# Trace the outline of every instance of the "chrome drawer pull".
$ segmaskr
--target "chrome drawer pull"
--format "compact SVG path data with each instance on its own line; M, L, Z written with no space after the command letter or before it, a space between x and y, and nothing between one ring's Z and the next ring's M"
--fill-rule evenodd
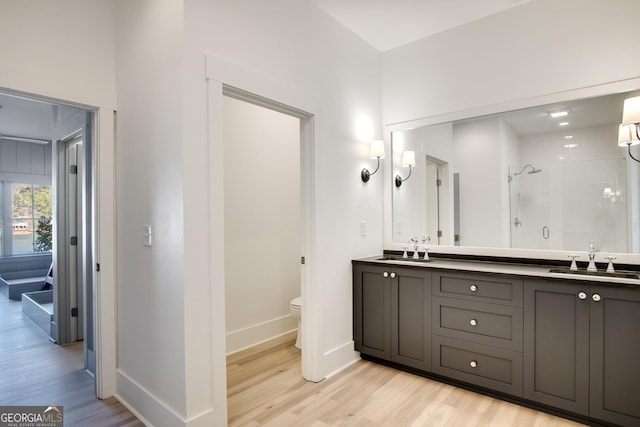
M396 273L392 272L391 274L391 278L395 278L396 277Z
M471 319L470 321L470 325L472 326L476 326L477 324L477 320L475 319Z
M476 292L478 288L477 289L477 285L473 284L470 287L470 291L472 292Z
M601 296L600 295L596 293L595 295L594 293L592 297L593 301L598 302L601 300Z
M469 364L471 368L476 368L477 366L477 361L473 360L469 363Z
M384 273L383 271L383 277L385 277L385 278L389 276L389 273L385 271Z
M578 297L579 299L584 300L587 298L587 294L584 292L579 292Z

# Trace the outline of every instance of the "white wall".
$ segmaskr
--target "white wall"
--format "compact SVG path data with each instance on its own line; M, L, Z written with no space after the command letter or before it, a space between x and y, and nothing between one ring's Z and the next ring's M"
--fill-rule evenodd
M403 122L421 119L418 124L432 124L553 102L563 99L561 94L579 90L582 97L603 95L600 85L609 85L607 90L624 92L638 88L632 80L639 77L640 58L627 55L636 49L635 41L626 35L627 29L636 27L636 17L640 12L640 3L633 0L597 0L586 2L578 0L555 1L551 0L536 0L483 19L383 53L382 75L383 83L383 121L396 131ZM640 262L635 255L621 257L627 262ZM564 258L564 253L548 253L552 257ZM637 226L634 222L631 226L637 237Z
M280 102L292 99L286 95L294 92L309 105L314 118L315 157L313 175L316 187L312 198L316 220L314 245L304 268L313 271L313 289L303 290L303 304L305 312L313 302L317 317L308 331L318 337L318 344L302 353L316 362L311 377L319 379L355 360L352 341L351 258L380 252L383 240L383 184L389 179L390 171L384 170L365 185L359 178L362 167L371 167L367 144L357 140L355 127L361 117L371 124L374 139L381 137L380 54L307 2L284 0L266 3L256 0L239 2L191 0L185 3L185 127L183 154L190 167L184 170L185 208L185 269L189 274L206 273L210 259L197 250L207 247L206 236L197 235L193 224L216 220L207 216L207 206L196 191L207 176L208 159L200 155L207 150L207 135L218 131L208 127L206 82L202 78L204 53L214 54L227 69L239 71L230 74L228 83ZM223 411L225 355L214 349L213 370L214 409L221 415ZM203 304L198 290L203 284L186 288L187 325L195 324L196 309ZM219 271L211 271L213 304L223 296L224 284ZM207 363L195 355L186 370L196 380L203 377L198 367ZM211 312L215 332L224 321L224 313L217 310ZM208 406L201 395L190 400L196 413ZM367 221L368 236L360 236L360 221ZM225 337L214 334L213 342L221 342Z
M193 309L185 304L186 289L192 286L199 291L198 283L185 282L183 264L187 242L184 234L183 199L183 168L183 136L182 69L183 13L182 2L149 0L132 2L126 1L117 2L116 43L116 86L118 94L117 161L118 279L118 396L154 426L185 425L188 419L186 369L185 311ZM152 247L143 246L143 225L152 225L154 234ZM201 341L205 347L208 342L208 317L202 312ZM206 178L195 184L201 198L206 199ZM206 235L206 222L192 224ZM207 379L206 368L200 374ZM206 292L199 299L207 299ZM206 282L206 276L199 279Z
M502 247L503 239L502 214L504 210L502 192L502 180L507 181L499 154L501 150L500 131L500 120L493 118L453 124L453 148L455 162L453 172L460 174L460 244L467 246L487 246ZM479 169L477 165L485 165ZM473 209L479 206L483 209Z
M509 184L508 177L510 173L509 168L514 165L518 164L520 148L519 141L519 137L510 125L501 119L500 124L501 158L501 174L500 179L502 200L501 201L502 210L501 214L502 220L502 247L511 247L511 242L510 207Z
M640 2L633 0L565 0L561 2L550 0L535 0L486 18L383 53L383 86L384 104L383 117L386 124L456 112L611 82L638 77L640 66L640 57L628 54L636 49L635 39L629 36L628 28L636 28Z
M68 101L98 108L97 143L98 179L98 228L100 236L97 261L101 263L101 271L97 277L98 321L102 330L97 342L104 353L98 362L100 371L97 379L99 396L107 397L115 393L114 269L113 162L113 127L112 112L115 108L114 10L112 1L92 0L63 0L52 2L45 0L28 0L17 2L3 0L1 4L0 23L0 48L3 64L0 68L0 88Z
M297 320L291 317L289 302L301 293L300 268L301 227L300 222L300 119L225 96L223 105L224 121L224 201L227 353L238 351L283 334L297 328Z
M222 105L208 105L204 55L214 55L235 70L229 83L281 102L285 91L300 93L314 116L315 162L307 172L313 175L317 187L311 196L316 217L312 264L305 267L315 272L313 301L319 316L312 326L320 343L307 351L317 362L313 376L319 379L355 360L351 332L351 258L379 252L382 247L382 179L363 184L358 176L367 158L368 146L355 137L356 122L363 117L371 123L374 138L381 134L380 54L308 3L289 0L265 3L257 0L241 2L189 0L182 2L158 1L118 2L117 45L118 118L119 318L119 349L118 394L154 425L219 425L226 422L226 396L224 344L224 266L219 263L220 240L208 241L212 231L220 232L218 216L224 199L208 200L205 195L222 183L217 174L224 166L220 158L208 155L218 149L207 144L221 130L208 120ZM154 248L141 246L142 224L153 224L157 234ZM360 224L367 220L369 235L360 237Z

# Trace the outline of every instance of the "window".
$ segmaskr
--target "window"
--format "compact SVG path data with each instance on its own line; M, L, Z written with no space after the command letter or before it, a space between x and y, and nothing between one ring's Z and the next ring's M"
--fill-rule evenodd
M5 235L10 233L9 239L0 239L3 243L0 254L9 255L31 254L41 252L50 252L52 248L52 187L47 185L38 185L4 182L0 189L2 195L2 190L10 192L10 198L4 196L5 203L10 202L11 206L5 206L2 211L5 217L0 226L0 230L3 230ZM11 229L7 230L10 224Z

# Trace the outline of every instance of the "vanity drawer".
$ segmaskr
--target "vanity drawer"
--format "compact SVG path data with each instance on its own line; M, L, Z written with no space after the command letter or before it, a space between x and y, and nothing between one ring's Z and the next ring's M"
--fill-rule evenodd
M433 272L433 295L447 297L451 297L519 306L522 307L523 295L523 282L519 279L488 274L474 274L439 272Z
M522 351L523 341L523 313L521 307L509 306L457 299L451 298L433 297L432 308L432 317L433 333L439 335L507 349L517 351Z
M522 396L522 353L466 342L444 337L434 336L432 340L432 358L433 364L432 368L434 373L465 382L516 396Z

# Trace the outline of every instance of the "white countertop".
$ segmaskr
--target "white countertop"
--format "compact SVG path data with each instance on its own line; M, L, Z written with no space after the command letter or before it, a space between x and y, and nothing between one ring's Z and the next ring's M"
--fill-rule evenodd
M595 275L564 273L551 273L550 268L562 268L542 265L532 265L513 263L506 263L487 261L457 260L449 259L433 258L429 261L415 261L411 259L381 259L386 255L379 255L364 258L356 259L358 261L383 265L393 265L452 270L503 274L544 278L548 278L616 284L632 285L640 286L640 279L623 278L606 275Z

